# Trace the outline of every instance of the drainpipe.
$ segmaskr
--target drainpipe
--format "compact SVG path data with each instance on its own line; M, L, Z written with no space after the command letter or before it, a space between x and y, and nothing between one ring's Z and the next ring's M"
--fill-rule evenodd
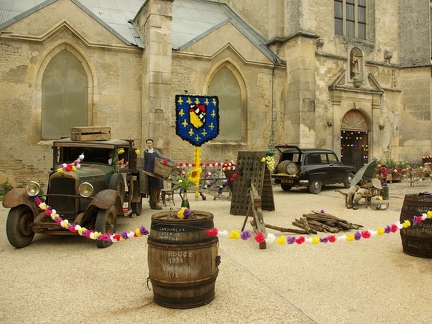
M275 63L272 68L271 88L271 132L268 147L269 151L274 152L275 146L275 138L274 140L275 132L275 125L274 106L274 81L275 67Z

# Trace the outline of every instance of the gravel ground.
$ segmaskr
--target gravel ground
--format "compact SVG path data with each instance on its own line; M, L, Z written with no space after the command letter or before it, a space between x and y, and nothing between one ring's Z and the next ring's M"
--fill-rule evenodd
M0 306L0 323L117 323L134 322L157 323L177 322L200 323L243 323L247 322L282 323L429 323L432 315L429 298L432 288L432 260L403 254L399 232L352 242L340 240L334 243L293 245L267 244L267 249L260 249L252 238L246 241L220 237L218 251L221 258L215 291L215 299L207 305L188 309L172 309L154 304L152 290L148 290L147 237L140 237L117 243L105 249L98 249L93 241L77 236L49 236L37 234L31 245L22 249L15 249L6 241L5 226L8 211L0 206L0 271L1 275ZM263 211L266 224L283 227L293 227L292 221L313 210L321 210L372 230L398 222L405 194L426 191L427 187L411 187L404 183L390 184L389 210L378 210L366 208L356 210L346 209L343 196L335 191L340 186L328 186L317 196L300 189L284 192L277 186L273 191L276 211ZM230 200L213 200L209 195L207 200L190 201L192 209L213 213L215 226L221 231L241 230L245 216L230 215ZM142 225L150 229L152 211L145 202L142 215L135 218L119 218L118 231L133 230ZM274 230L267 230L279 237L281 233ZM245 229L253 230L249 223ZM320 237L328 236L321 232Z

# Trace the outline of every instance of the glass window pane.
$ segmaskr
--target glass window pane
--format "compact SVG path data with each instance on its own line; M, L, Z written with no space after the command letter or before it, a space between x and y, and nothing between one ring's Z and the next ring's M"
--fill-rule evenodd
M334 3L334 16L338 18L343 18L342 7L342 2L336 1Z
M358 38L362 39L366 39L366 25L364 24L359 24L358 27Z
M356 2L353 0L346 0L346 3L349 4L353 4Z
M219 102L219 108L220 118L219 122L220 130L217 140L226 141L241 141L242 127L241 102L241 94L240 87L233 73L228 68L223 67L213 78L209 87L209 95L213 95L218 96Z
M360 22L365 23L366 21L366 9L364 8L358 8L358 22Z
M365 7L366 5L366 0L358 0L358 6L361 6Z
M354 5L348 5L347 3L346 10L346 19L349 20L354 20L354 7L355 9Z
M355 33L354 26L354 22L350 21L347 21L346 24L346 36L351 37L355 37L354 31Z
M42 124L42 139L58 139L65 136L70 136L70 127L81 126L87 126L88 121L87 118L88 93L87 77L81 62L72 54L68 50L63 50L54 57L47 66L43 76L42 85L42 110L41 114Z
M338 35L343 35L343 20L339 19L335 19L335 34Z

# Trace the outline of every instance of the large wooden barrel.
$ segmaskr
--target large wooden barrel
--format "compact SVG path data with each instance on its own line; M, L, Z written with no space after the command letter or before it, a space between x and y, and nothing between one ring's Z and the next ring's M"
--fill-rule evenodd
M214 229L213 214L202 211L192 211L194 217L190 219L174 219L169 216L170 212L163 212L152 215L151 228L148 240L148 256L149 278L151 282L155 304L170 308L192 308L207 304L215 298L215 283L218 273L218 266L220 262L217 249L218 236L207 236L206 229Z
M404 253L417 257L432 258L432 219L426 219L417 224L400 230L401 239ZM405 197L400 216L400 221L402 224L405 220L409 220L413 225L413 220L414 216L420 216L432 209L432 199L430 194L407 194Z

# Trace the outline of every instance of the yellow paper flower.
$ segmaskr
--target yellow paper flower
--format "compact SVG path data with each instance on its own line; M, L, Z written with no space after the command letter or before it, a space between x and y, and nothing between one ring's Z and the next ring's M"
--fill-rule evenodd
M137 228L135 229L135 233L138 237L142 236L142 235L139 228Z
M139 149L136 149L135 152L137 156L138 154L138 157L141 153Z
M428 211L427 214L427 218L432 218L432 211Z
M94 238L96 239L103 234L99 232L95 232L94 234Z
M64 172L63 168L58 168L57 171L59 173L63 173Z
M118 152L117 152L119 155L125 153L124 149L122 148L118 149Z
M348 241L353 241L354 239L354 234L351 234L347 236L346 239Z
M185 217L184 213L187 208L185 207L180 207L182 208L178 211L177 216L179 219L184 219Z
M381 201L384 199L382 198L384 197L380 196L377 198Z
M378 228L377 231L377 235L383 235L385 231L384 228Z
M319 237L315 236L312 238L312 244L318 244L320 241Z
M277 243L282 245L285 244L286 244L286 238L283 236L281 236L277 239L276 240Z
M240 239L240 232L238 230L234 230L232 231L231 231L228 237L234 239Z
M402 224L404 228L407 228L411 226L411 222L409 220L405 220L403 224Z
M261 160L261 162L266 162L266 158L264 156Z

